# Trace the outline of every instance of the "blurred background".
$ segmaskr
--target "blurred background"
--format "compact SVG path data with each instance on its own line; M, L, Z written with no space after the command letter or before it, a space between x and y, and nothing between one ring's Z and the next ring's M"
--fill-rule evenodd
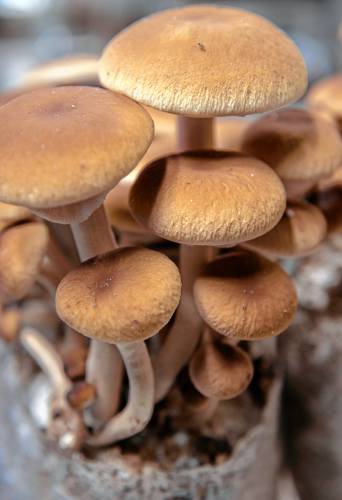
M161 0L0 0L0 34L1 88L5 89L15 85L26 70L35 65L57 57L79 52L99 54L108 40L116 33L133 21L156 10L201 2ZM342 0L240 0L227 2L211 2L218 4L226 4L250 10L265 16L282 28L296 41L305 57L308 66L311 82L342 67L342 46L338 39L339 22L342 18Z

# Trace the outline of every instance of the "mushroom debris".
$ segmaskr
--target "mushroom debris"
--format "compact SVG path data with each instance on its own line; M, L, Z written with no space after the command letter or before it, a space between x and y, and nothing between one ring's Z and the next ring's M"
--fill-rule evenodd
M172 405L175 387L182 400L181 407L194 424L212 417L223 400L232 399L247 390L254 373L253 343L277 336L289 326L296 311L297 297L290 277L274 259L300 256L317 248L331 230L336 230L336 208L341 192L342 143L335 121L335 105L312 109L313 96L309 98L310 110L276 109L298 100L306 90L307 76L304 60L294 43L268 20L251 13L228 7L196 5L156 13L133 24L110 40L100 60L83 56L57 61L29 72L19 88L0 97L0 289L1 308L0 335L7 342L19 341L48 379L51 387L51 405L46 433L64 448L100 447L134 436L147 426L154 412ZM251 120L241 117L268 111L260 120ZM336 92L321 92L321 100L336 98ZM73 254L71 234L78 252L78 263ZM154 406L165 398L169 405ZM74 85L88 81L93 87ZM214 118L229 116L227 123Z

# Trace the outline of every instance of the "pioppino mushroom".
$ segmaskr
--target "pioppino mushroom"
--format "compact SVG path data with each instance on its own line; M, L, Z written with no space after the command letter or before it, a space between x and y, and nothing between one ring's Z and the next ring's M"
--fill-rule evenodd
M180 276L176 266L166 256L150 250L141 248L126 248L89 260L66 275L57 289L56 304L58 314L70 327L89 337L98 341L117 345L125 363L130 385L129 399L125 408L109 422L99 433L88 440L91 445L104 445L131 436L145 427L152 414L154 402L154 378L149 355L144 341L157 333L170 319L179 303L181 288Z
M262 234L277 223L285 210L285 192L282 184L278 177L268 166L257 160L237 153L200 151L196 152L182 153L157 160L143 169L132 187L130 194L130 207L135 218L150 231L168 240L181 243L180 252L180 266L183 284L182 300L173 325L166 340L154 361L157 382L156 393L157 401L165 396L180 369L186 364L195 349L203 327L202 322L193 303L193 285L197 275L212 256L211 246L232 246L252 238L254 234ZM184 338L184 328L188 333Z

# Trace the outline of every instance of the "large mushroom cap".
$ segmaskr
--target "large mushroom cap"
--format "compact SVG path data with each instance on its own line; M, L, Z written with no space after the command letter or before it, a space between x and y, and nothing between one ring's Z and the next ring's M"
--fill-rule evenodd
M100 78L103 86L127 95L138 101L161 110L181 114L203 116L230 115L242 115L274 109L300 98L306 89L307 75L304 61L298 49L288 37L267 20L257 15L234 8L205 5L194 5L189 7L168 10L154 14L135 23L117 35L108 45L100 61Z
M90 260L68 273L59 284L56 295L56 305L59 316L70 326L86 336L109 343L132 342L146 339L155 334L169 321L180 300L181 284L178 268L166 257L158 252L141 248L127 248L118 250Z
M254 253L246 251L238 251L219 258L210 263L196 281L194 287L194 295L196 304L203 319L212 329L230 338L249 340L256 340L276 335L285 330L293 319L296 310L297 302L295 289L290 278L277 263L272 262Z
M318 179L329 175L342 163L342 142L337 127L319 114L301 109L284 109L269 114L252 123L245 132L242 147L243 151L264 161L274 169L283 180L297 181Z
M127 98L99 88L71 86L36 90L25 94L0 107L0 148L2 153L0 160L0 200L6 202L38 209L57 207L82 201L108 191L133 169L148 148L153 136L153 123L146 111L140 106Z
M342 113L342 74L337 74L318 82L312 86L307 96L307 102L310 107L325 111L332 115L341 125Z
M36 88L46 86L71 85L77 85L88 84L99 85L98 70L98 59L95 55L89 54L74 54L49 61L34 67L25 73L20 83L23 88Z
M245 391L250 383L253 376L253 365L248 354L238 347L229 345L210 343L205 343L197 349L190 362L189 369L189 374L192 382L198 391L203 395L209 398L214 398L220 400L232 399Z
M233 245L260 235L271 229L280 219L285 209L285 193L281 182L276 174L266 165L258 160L234 152L219 152L183 153L160 159L149 165L141 172L130 192L130 207L135 218L151 231L166 239L184 244L207 245Z
M325 218L321 211L313 204L296 202L298 203L289 203L287 208L280 222L269 232L254 240L249 241L245 245L248 247L267 255L275 257L293 257L306 254L314 250L317 246L323 242L327 235L327 223Z
M37 278L41 264L46 253L49 239L49 235L47 227L41 222L31 222L9 228L0 236L0 296L4 300L22 299L30 290Z

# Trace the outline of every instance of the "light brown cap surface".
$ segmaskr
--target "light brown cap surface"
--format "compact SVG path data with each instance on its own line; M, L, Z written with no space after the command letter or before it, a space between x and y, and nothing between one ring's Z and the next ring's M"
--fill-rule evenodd
M34 67L25 73L20 85L26 88L36 88L46 86L71 85L77 85L88 84L99 85L98 68L98 58L91 54L75 54L52 60Z
M146 339L155 334L169 321L179 303L181 290L181 282L177 267L166 257L158 252L141 248L127 248L118 250L90 260L68 273L58 286L56 296L56 304L58 315L71 327L86 336L109 343L132 342Z
M30 290L38 276L41 264L46 253L49 239L49 235L47 227L42 222L31 222L12 227L5 231L0 238L0 295L3 300L8 300L19 299L25 296Z
M284 109L264 116L250 125L245 133L242 145L243 151L262 160L273 168L283 180L305 180L318 179L329 175L342 163L342 142L337 127L331 122L325 119L319 114L301 109Z
M220 400L232 399L245 391L250 383L253 376L253 365L248 354L237 346L209 343L205 343L197 349L190 362L189 369L189 374L193 384L200 393L209 398L214 398Z
M296 310L297 302L295 289L290 278L279 265L264 258L257 254L243 250L231 253L215 260L208 264L204 272L197 279L194 286L194 298L200 314L204 320L212 329L230 338L245 340L256 340L277 335L286 329L293 319Z
M149 165L141 172L131 190L130 197L130 207L135 218L151 231L166 239L180 243L200 245L233 245L253 238L256 234L260 235L271 229L280 219L285 209L285 191L277 175L266 165L255 159L231 152L191 152L160 159Z
M63 87L42 89L27 93L0 107L0 197L1 201L39 209L57 207L89 199L109 190L134 168L147 149L153 137L153 122L142 107L123 96L95 87Z
M255 14L234 8L205 5L195 5L187 7L168 10L157 13L143 19L130 26L116 36L108 45L100 61L100 80L105 87L125 94L144 104L169 112L196 116L244 115L274 109L300 98L306 89L307 75L304 61L297 47L287 36L267 20Z
M342 119L342 74L336 74L320 81L312 86L309 91L306 99L307 103L310 107L321 109L326 111L339 121Z
M269 232L254 240L247 242L245 246L260 252L266 255L280 257L294 257L307 254L312 251L323 242L327 235L327 223L325 218L319 208L312 204L296 202L298 203L289 203L284 215L279 223Z

